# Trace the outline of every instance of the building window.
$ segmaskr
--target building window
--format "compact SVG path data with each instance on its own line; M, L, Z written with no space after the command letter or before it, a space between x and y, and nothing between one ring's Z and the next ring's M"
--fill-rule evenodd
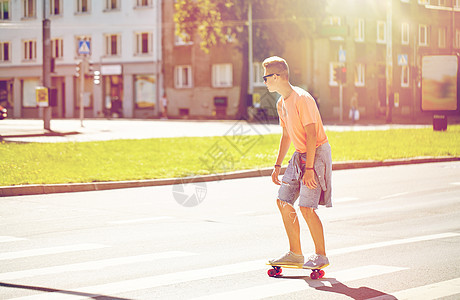
M460 29L456 29L455 40L455 48L458 48L456 49L460 48Z
M402 23L401 32L401 43L404 45L408 45L409 43L410 32L409 27L409 23Z
M25 18L35 18L36 16L36 0L24 0L23 3L23 7L24 11L23 16Z
M154 108L157 102L156 89L156 75L134 75L135 89L135 98L136 108Z
M364 36L365 30L364 28L365 24L364 19L355 19L355 23L354 32L355 41L360 42L364 42Z
M119 10L119 5L118 0L106 0L105 9L107 11L115 10Z
M180 66L176 66L175 69L175 87L178 88L191 88L192 86L192 70L191 66L187 66L184 65Z
M50 15L60 15L62 14L61 7L61 1L63 0L50 0Z
M77 13L85 13L89 12L89 1L91 0L77 0Z
M105 36L105 55L108 56L117 56L121 54L121 36L118 34L109 34Z
M0 42L0 61L2 62L6 62L10 61L10 52L11 54L10 43L8 42Z
M428 44L428 40L427 25L424 25L420 24L419 27L419 46L427 46Z
M34 40L25 40L27 41L23 41L23 51L24 49L23 55L24 53L23 60L26 61L31 61L35 60L37 56L36 45L36 41Z
M409 74L409 66L407 65L401 67L401 87L409 87L409 79L410 81Z
M378 21L377 24L377 42L380 43L386 43L386 22L384 21Z
M153 33L143 32L141 33L137 33L135 34L136 40L136 44L135 48L136 50L135 55L152 54L153 52Z
M444 6L445 8L446 4L446 0L438 0L438 5L440 6Z
M213 87L231 87L233 84L233 79L232 64L214 64L212 67L212 81Z
M426 5L430 3L430 0L418 0L418 3L422 5Z
M254 75L253 82L254 86L264 86L264 79L263 81L264 70L261 62L254 62L253 65L253 77Z
M39 79L23 79L25 80L21 80L22 90L22 106L25 107L30 107L34 108L37 107L36 97L35 90L36 87L41 85Z
M58 59L63 57L63 39L61 38L56 38L51 40L52 56L53 58L57 58Z
M189 36L187 34L183 33L181 34L186 36L186 38L184 38L180 35L179 34L177 25L176 24L175 37L175 45L178 46L185 45L189 45L193 44L193 42Z
M438 47L441 48L446 48L446 28L444 27L440 27L438 30Z
M357 63L355 67L355 76L354 80L355 82L355 86L361 87L365 86L365 65L362 63Z
M136 3L136 7L151 7L152 5L152 0L137 0Z
M11 1L7 0L1 0L0 3L0 20L8 20L10 19L9 8L10 4L8 3Z
M460 1L458 0L454 0L454 7L456 8L460 8Z

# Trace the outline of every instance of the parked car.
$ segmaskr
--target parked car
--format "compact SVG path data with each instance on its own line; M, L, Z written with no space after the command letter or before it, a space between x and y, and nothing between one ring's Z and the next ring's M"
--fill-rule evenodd
M7 118L7 109L0 105L0 120L2 120L6 118Z

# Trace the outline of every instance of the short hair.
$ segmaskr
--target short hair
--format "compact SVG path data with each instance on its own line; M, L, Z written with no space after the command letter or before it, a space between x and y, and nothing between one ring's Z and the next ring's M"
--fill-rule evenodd
M289 67L285 59L282 58L277 56L271 56L273 57L266 58L263 62L262 64L265 69L269 69L271 73L272 72L277 74L281 74L281 76L284 76L287 80L289 77Z

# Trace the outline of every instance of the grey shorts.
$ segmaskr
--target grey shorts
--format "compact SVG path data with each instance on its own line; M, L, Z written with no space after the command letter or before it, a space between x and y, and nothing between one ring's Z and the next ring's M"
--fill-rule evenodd
M320 198L324 197L324 192L326 189L323 182L326 175L322 170L325 170L321 157L321 153L327 151L330 158L330 147L328 143L319 147L318 147L315 159L314 168L315 166L315 180L317 184L316 189L310 189L302 183L302 179L305 168L306 153L300 153L296 152L294 153L282 178L282 183L278 193L278 199L293 205L299 197L299 206L317 209L320 202ZM321 182L318 176L322 177ZM318 149L322 147L324 149Z

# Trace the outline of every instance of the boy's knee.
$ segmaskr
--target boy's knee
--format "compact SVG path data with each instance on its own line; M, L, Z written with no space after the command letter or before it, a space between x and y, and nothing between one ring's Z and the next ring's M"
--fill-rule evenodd
M301 212L306 216L312 215L315 214L315 209L310 207L300 207Z

